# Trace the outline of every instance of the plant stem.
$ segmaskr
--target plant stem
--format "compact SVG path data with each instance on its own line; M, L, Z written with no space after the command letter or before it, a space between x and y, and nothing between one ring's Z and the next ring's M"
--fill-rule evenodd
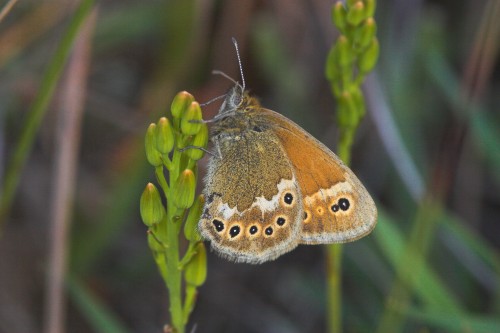
M182 125L183 119L201 118L201 108L192 95L184 91L177 94L172 103L171 109L173 118L171 122L166 118L161 117L157 124L150 124L146 133L145 141L146 155L148 162L155 167L155 175L167 202L165 206L157 189L153 184L149 183L141 196L140 202L142 220L148 228L148 242L161 275L168 290L169 302L170 323L167 327L168 332L183 333L196 300L197 288L203 284L206 278L206 251L196 227L202 210L203 196L195 197L197 173L196 160L202 158L203 154L194 155L182 152L182 148L190 145L192 139L203 149L208 141L208 130L205 124L190 127ZM184 237L189 243L187 251L179 251L181 229Z
M341 244L332 244L327 246L327 316L328 332L333 333L341 332L342 328L341 303L342 299L341 294L341 272L342 248Z
M327 312L328 332L333 333L337 333L342 331L342 295L341 291L342 259L342 244L332 244L327 246L327 266ZM341 135L338 150L338 156L346 165L350 165L351 150L354 134L357 128L345 128L341 130Z
M166 250L166 267L167 273L166 278L166 282L169 294L171 322L176 333L184 333L185 330L183 316L182 293L182 272L179 268L179 232L180 228L175 223L180 223L181 219L176 221L175 217L182 213L173 203L171 199L176 195L174 185L179 175L179 170L181 154L177 149L173 154L172 163L172 167L169 171L169 182L170 186L168 190L169 193L165 193L167 198L171 198L167 202L167 209L166 232L161 234L167 235L167 241L168 247Z
M169 293L170 305L170 311L172 323L177 333L184 333L184 326L182 305L181 282L181 271L179 267L178 233L178 229L174 221L174 215L169 212L177 212L177 209L172 204L168 204L168 209L166 225L168 242L168 247L166 250L166 254L167 278L166 282Z
M348 166L350 162L352 144L357 128L365 112L365 102L360 87L366 74L371 71L377 62L379 51L379 45L376 36L376 27L373 15L375 8L375 0L365 1L349 1L345 2L337 1L332 10L332 21L337 27L341 34L331 49L327 59L325 73L330 83L333 95L337 103L337 120L339 125L340 137L338 148L338 157ZM342 331L342 307L341 280L342 246L338 244L327 245L327 312L328 332L337 333ZM367 39L358 37L367 35Z

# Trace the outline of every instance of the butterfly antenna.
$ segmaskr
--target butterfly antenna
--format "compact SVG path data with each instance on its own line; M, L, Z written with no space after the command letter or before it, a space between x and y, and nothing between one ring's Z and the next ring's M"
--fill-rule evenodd
M218 100L222 99L226 97L226 95L222 95L215 97L208 101L203 103L200 103L200 106L206 106Z
M232 41L233 43L235 48L238 61L242 82L242 90L245 91L246 84L245 81L243 73L242 65L239 51L238 44L235 38L233 36Z
M212 73L214 75L220 75L229 80L236 85L239 85L239 83L232 78L230 76L223 72L219 70L213 70Z

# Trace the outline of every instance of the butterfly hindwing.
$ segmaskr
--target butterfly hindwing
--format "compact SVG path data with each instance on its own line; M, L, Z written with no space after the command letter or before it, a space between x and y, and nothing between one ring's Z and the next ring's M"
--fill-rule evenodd
M325 146L297 125L283 116L271 110L262 109L262 116L263 122L272 124L272 129L280 141L292 166L301 190L303 205L303 216L301 237L300 242L305 244L338 243L352 241L362 237L367 234L375 227L377 216L376 208L372 198L353 172L332 152Z
M300 189L296 180L292 165L288 159L277 137L263 129L256 131L246 131L239 134L224 135L215 138L214 142L220 149L221 157L215 156L211 158L206 180L205 195L206 204L199 225L200 231L203 237L210 240L213 248L224 257L238 262L259 263L274 259L298 246L300 238L303 209Z

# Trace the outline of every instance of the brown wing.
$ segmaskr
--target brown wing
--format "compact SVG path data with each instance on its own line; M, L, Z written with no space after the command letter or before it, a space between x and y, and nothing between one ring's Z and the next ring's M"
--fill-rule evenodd
M300 240L302 208L300 193L293 171L293 167L288 160L279 140L272 132L260 132L248 131L242 134L228 136L216 143L221 150L222 158L212 156L206 180L205 194L206 202L199 226L202 236L211 241L211 246L220 254L230 260L255 264L274 259L296 247Z
M377 211L373 200L365 188L351 170L332 152L325 146L296 124L283 116L271 110L264 109L260 111L263 123L271 124L293 166L301 191L304 208L304 215L301 242L306 244L337 243L352 241L362 237L370 232L375 226L377 218Z

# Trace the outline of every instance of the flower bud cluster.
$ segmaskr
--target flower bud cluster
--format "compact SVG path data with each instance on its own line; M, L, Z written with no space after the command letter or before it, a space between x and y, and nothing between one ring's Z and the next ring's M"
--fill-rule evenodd
M332 21L341 33L336 42L329 52L326 67L326 76L331 83L333 93L338 102L337 119L341 128L355 128L365 114L365 102L360 89L360 85L365 75L374 69L379 56L379 43L376 36L377 26L373 17L376 5L375 0L348 0L345 4L339 0L332 8Z
M196 162L204 156L209 134L207 126L203 121L201 108L192 95L185 91L177 94L171 105L171 118L161 117L157 123L150 124L145 134L145 149L147 161L155 168L155 172L162 194L154 184L148 183L140 198L140 210L142 221L148 228L148 243L161 274L171 294L180 294L179 284L171 282L184 278L184 299L181 313L174 311L186 323L194 306L198 287L204 283L207 273L206 250L197 227L201 214L204 201L202 196L196 197L197 169ZM179 239L182 229L184 237L188 242L188 247L184 254L180 256ZM161 201L163 193L166 204Z

